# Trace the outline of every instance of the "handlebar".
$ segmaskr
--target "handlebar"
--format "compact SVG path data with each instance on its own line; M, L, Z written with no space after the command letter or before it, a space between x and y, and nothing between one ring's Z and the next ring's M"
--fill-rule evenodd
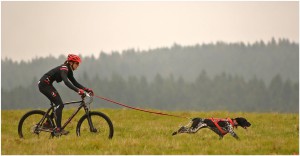
M84 92L83 96L82 94L81 97L83 101L85 97L90 97L93 96L89 94L92 94L85 91Z
M86 104L88 104L92 103L93 99L93 95L92 97L91 93L86 92L85 91L83 95L81 95L82 100L85 101ZM87 99L86 100L86 98L87 98Z

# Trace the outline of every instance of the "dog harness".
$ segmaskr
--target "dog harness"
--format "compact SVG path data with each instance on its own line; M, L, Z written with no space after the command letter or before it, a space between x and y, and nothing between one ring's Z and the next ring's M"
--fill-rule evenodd
M210 118L210 119L215 125L222 134L223 135L225 135L229 132L224 131L218 124L218 122L222 121L229 122L232 126L233 128L234 126L234 125L233 121L229 118L225 119L215 118Z

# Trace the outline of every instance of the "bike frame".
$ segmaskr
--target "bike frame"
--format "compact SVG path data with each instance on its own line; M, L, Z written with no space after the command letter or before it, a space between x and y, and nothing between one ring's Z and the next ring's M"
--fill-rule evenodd
M73 104L82 103L79 106L68 119L61 128L64 129L72 120L83 107L85 111L85 114L89 116L89 108L85 104L84 100L79 100L81 101L73 101L64 103L64 105L68 105ZM51 101L51 106L47 111L45 115L43 117L39 123L43 123L44 119L45 121L46 116L52 113L54 113L55 118L56 118L56 116L54 112L55 112L54 109L55 107L53 103ZM88 117L88 122L90 126L90 129L93 130L94 128L90 117ZM55 126L57 124L55 119Z
M83 100L80 101L76 101L64 103L64 105L74 104L79 103L81 103L79 107L78 106L77 111L76 109L73 113L61 128L64 129L71 121L84 106L86 114L88 113L88 108L84 104Z

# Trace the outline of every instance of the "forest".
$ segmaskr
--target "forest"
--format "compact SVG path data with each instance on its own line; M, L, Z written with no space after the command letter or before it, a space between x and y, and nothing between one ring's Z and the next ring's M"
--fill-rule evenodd
M270 42L259 41L252 44L219 42L215 43L187 46L182 46L176 43L169 47L161 47L147 50L129 49L119 52L106 53L100 51L98 57L92 56L83 57L83 62L75 73L77 80L85 86L93 88L96 94L103 96L137 107L154 109L175 110L196 110L200 111L213 110L243 111L252 112L299 112L299 43L293 43L286 39L281 39L277 41L273 38ZM63 63L66 57L62 55L57 58L52 56L38 58L34 58L30 61L17 62L7 58L1 60L1 109L40 108L45 108L49 106L49 101L38 91L37 84L40 77L50 69ZM61 95L64 101L79 99L78 95L61 83L54 83ZM119 106L95 99L94 107L101 108L119 108Z

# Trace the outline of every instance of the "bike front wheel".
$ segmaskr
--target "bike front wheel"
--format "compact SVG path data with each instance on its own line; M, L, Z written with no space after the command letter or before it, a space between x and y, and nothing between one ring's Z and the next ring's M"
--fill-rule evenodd
M46 114L46 118L42 121L43 117L45 114L45 112L40 110L33 110L23 115L19 122L18 127L18 133L20 138L50 138L48 137L52 134L48 132L50 132L53 130L50 130L54 127L54 123L52 119L47 115ZM43 123L47 121L47 119L50 123L50 124L48 128L43 127Z
M89 115L85 114L87 115L82 116L77 125L76 132L78 136L87 137L91 136L94 137L96 136L102 138L107 138L111 139L113 136L114 132L113 125L110 119L104 114L100 112L89 112Z

